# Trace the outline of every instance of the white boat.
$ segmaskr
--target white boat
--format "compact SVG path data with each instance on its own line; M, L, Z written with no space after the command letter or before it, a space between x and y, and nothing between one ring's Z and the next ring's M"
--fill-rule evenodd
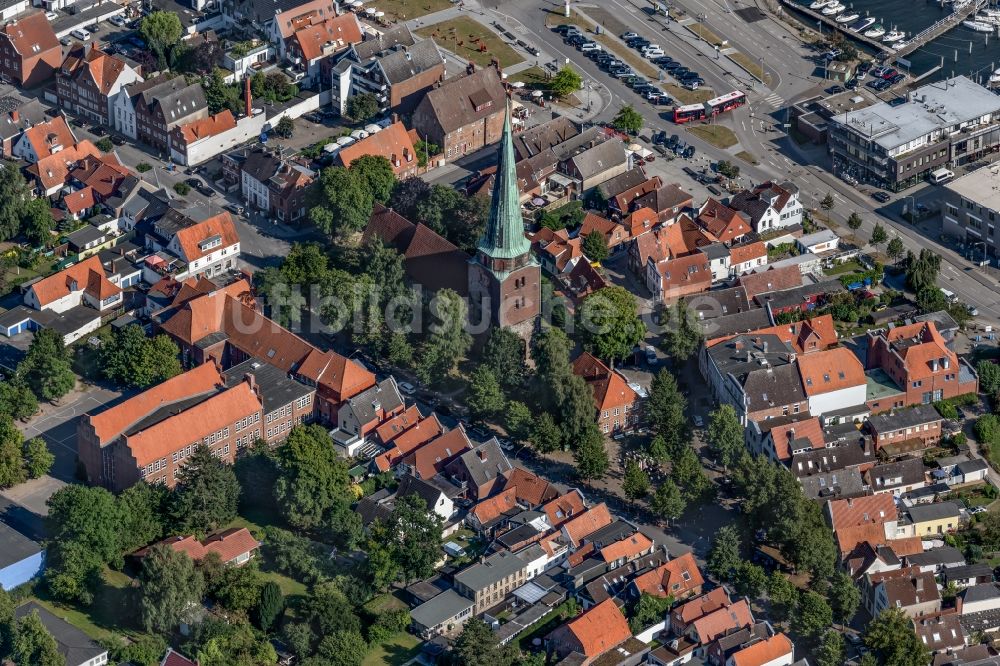
M898 51L905 48L909 45L908 41L901 41L891 45L892 50Z
M809 8L815 10L819 10L837 0L815 0L810 4Z
M992 17L1000 18L1000 9L992 8L985 8L981 10L981 14Z
M833 4L829 5L823 9L821 13L828 16L837 14L843 11L847 7L838 0L835 0Z
M854 32L860 32L866 29L875 23L876 19L873 17L865 17L850 26L849 29Z
M849 23L858 19L860 15L857 12L849 11L835 17L835 21L840 24Z
M864 36L869 38L876 39L882 37L886 32L884 27L880 24L873 27L864 33Z
M890 43L905 39L905 33L894 30L890 30L882 39L882 43Z
M975 21L992 25L1000 25L1000 16L996 16L983 14L979 14L974 17Z
M962 20L962 26L977 32L992 32L997 28L994 25L980 21L974 20Z
M988 82L991 87L994 87L1000 84L1000 69L996 69L993 73L989 78Z

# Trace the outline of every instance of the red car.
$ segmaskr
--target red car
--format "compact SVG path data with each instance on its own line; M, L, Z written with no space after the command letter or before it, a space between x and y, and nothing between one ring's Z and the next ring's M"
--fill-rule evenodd
M895 69L890 69L880 77L885 80L889 80L898 74L898 71Z

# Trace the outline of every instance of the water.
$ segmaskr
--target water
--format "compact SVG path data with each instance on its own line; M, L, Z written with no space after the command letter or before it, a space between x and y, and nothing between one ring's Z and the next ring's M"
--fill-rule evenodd
M961 74L978 80L985 84L993 70L1000 67L1000 40L995 33L978 33L959 25L905 57L912 62L911 73L918 76L943 63L942 70L930 76L926 82ZM950 7L928 0L841 0L849 7L863 16L873 16L878 18L887 31L893 28L907 33L908 37L918 33L950 13Z

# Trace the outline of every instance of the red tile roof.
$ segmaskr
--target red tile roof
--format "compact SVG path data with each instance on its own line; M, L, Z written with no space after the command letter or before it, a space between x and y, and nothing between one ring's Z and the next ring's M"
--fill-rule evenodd
M475 516L482 526L497 518L506 512L517 508L516 488L510 486L498 494L481 501L470 509L470 513Z
M168 546L174 551L186 553L192 560L199 561L212 553L217 553L223 563L227 563L244 554L250 553L259 548L260 544L246 528L232 528L208 537L203 541L199 541L195 536L176 537L159 542ZM151 549L147 548L138 552L137 555L143 556Z
M800 373L805 394L810 397L848 388L866 385L866 378L863 365L851 350L845 347L839 347L804 355L797 359L798 368Z
M42 158L38 162L27 167L26 171L38 178L40 184L43 191L48 191L65 183L72 168L87 157L101 158L101 152L90 140L83 140L56 153Z
M226 109L221 112L211 116L193 121L180 126L179 130L185 142L190 144L203 139L215 136L229 130L236 128L237 122L231 110Z
M60 73L74 79L78 79L86 73L94 83L101 95L107 96L118 78L128 65L124 60L108 54L98 48L96 42L91 42L90 46L83 44L77 44L65 57L60 68Z
M814 318L788 324L780 324L747 332L746 335L752 336L775 335L785 342L791 345L797 353L804 354L824 350L836 344L838 339L837 333L833 323L832 315L826 314ZM706 346L710 347L729 340L738 334L734 334L706 340Z
M301 4L284 10L275 16L275 23L282 38L287 39L298 29L305 25L320 21L327 17L336 16L336 3L331 0L308 0Z
M770 267L766 270L741 276L739 280L740 285L744 287L748 299L753 300L760 294L794 288L802 285L802 274L798 266L788 266L778 268Z
M905 342L908 344L893 344L896 350L903 359L907 372L907 380L911 381L929 378L934 375L933 363L945 358L949 361L951 368L958 368L958 359L954 352L948 349L944 340L933 322L923 322L897 327L884 334L889 343Z
M897 520L898 515L893 496L889 494L880 494L849 499L831 500L828 505L833 529L835 531L845 528L869 524L882 524L887 521Z
M730 603L728 592L724 587L720 586L673 609L672 615L685 624L689 624L696 619L722 608Z
M82 189L63 196L63 201L67 211L72 214L77 215L95 206L97 203L94 190L90 187L86 187Z
M121 291L106 278L104 268L98 256L92 256L84 260L52 275L44 278L33 284L30 288L42 309L56 301L76 291L87 290L96 297L100 294L112 295Z
M588 352L582 352L573 363L573 373L578 376L583 377L592 390L597 410L599 412L627 406L631 409L638 399L638 395L628 384L627 380L619 373L611 369L596 357Z
M630 638L632 634L627 621L613 599L607 599L566 623L565 629L575 640L580 652L587 657L595 657L608 651Z
M414 425L422 419L419 409L416 405L412 405L392 418L385 421L375 428L375 433L379 441L384 445L390 444L395 438Z
M822 425L818 417L812 417L781 426L775 427L770 430L778 460L787 461L792 458L792 443L797 442L796 449L802 448L803 440L808 441L812 449L821 449L826 447Z
M202 401L149 427L126 438L126 445L139 468L169 455L186 442L197 441L208 435L262 410L261 398L248 383L242 382L235 386L209 396Z
M538 506L556 497L559 492L549 482L536 475L521 468L514 466L508 474L505 488L515 488L517 499L533 507Z
M214 362L210 361L165 381L110 408L88 417L100 443L105 444L116 438L132 425L160 408L185 399L211 392L223 384L223 378Z
M387 471L406 455L440 435L443 430L442 426L435 413L430 416L422 419L394 439L392 443L394 446L375 458L376 467L381 471Z
M688 552L662 565L635 578L633 582L639 592L662 598L670 596L676 599L681 598L704 585L704 580L692 554Z
M730 248L730 265L736 265L755 260L763 257L767 257L767 248L765 242L760 241L736 246Z
M719 202L713 198L709 198L703 206L697 218L697 222L710 233L720 242L727 243L747 234L752 230L749 222L743 215ZM734 259L731 263L738 263Z
M652 547L653 543L647 536L640 532L639 532L601 548L599 555L606 562L614 562L620 559L632 560L639 556L648 552Z
M340 16L327 19L323 22L299 29L294 33L293 38L298 45L304 59L310 61L323 56L328 46L332 47L331 53L337 52L363 40L361 27L355 13L349 12Z
M39 161L62 150L70 148L76 144L76 138L63 116L58 115L45 122L39 123L26 130L24 136L31 146Z
M572 546L578 546L584 538L601 528L611 524L613 520L606 504L601 503L563 523L561 527L567 536Z
M381 156L390 161L394 172L398 175L412 169L416 166L417 156L410 136L402 122L398 121L388 127L359 141L341 149L337 156L345 166L350 166L355 160L367 155Z
M653 192L662 187L662 181L659 176L653 176L642 183L627 190L615 196L613 201L618 210L624 213L628 213L631 205L634 200L642 196Z
M472 448L471 444L463 428L457 427L443 434L404 457L403 462L414 468L417 478L429 479L442 470L446 464L459 455Z
M61 49L59 42L48 20L43 12L39 11L25 16L6 24L2 29L19 55L26 57L34 57L43 52L53 49Z
M658 223L658 217L655 211L648 207L643 207L634 211L624 219L624 225L629 231L630 236L634 238L645 232L653 229Z
M167 653L159 666L198 666L198 663L187 658L172 649L168 647Z
M224 211L195 224L182 228L176 232L176 238L184 257L186 261L192 262L218 250L239 243L239 237L232 219L229 213ZM200 246L203 242L215 236L221 237L221 245L203 250Z
M734 666L763 666L782 657L791 656L793 652L793 646L789 638L783 633L779 633L764 640L758 642L733 654L731 658Z
M573 490L571 490L566 493L544 504L541 509L546 515L553 528L557 528L567 521L585 510L585 506L581 494Z
M702 644L706 644L733 630L753 625L753 617L749 605L745 599L741 599L732 604L717 610L693 621L692 626Z
M579 233L579 238L585 238L592 233L596 232L603 236L608 248L612 249L617 247L628 240L630 236L628 230L622 225L604 217L589 212L586 213L580 228Z

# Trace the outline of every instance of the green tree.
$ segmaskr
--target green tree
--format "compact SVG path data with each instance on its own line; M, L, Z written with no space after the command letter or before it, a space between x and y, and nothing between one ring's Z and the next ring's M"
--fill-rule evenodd
M225 620L211 618L198 625L193 643L195 649L190 651L198 661L199 666L272 666L277 663L277 656L274 648L266 637L255 632L252 626L239 617L230 617Z
M389 572L398 572L405 582L426 578L432 574L441 549L443 520L434 512L429 510L424 499L414 494L398 498L388 521L376 521L370 532L368 552L370 557L374 556L381 564L390 563ZM396 576L387 576L384 570L375 579L384 583L391 582Z
M613 119L611 123L615 129L630 135L635 135L640 132L644 124L644 117L630 105L624 105L618 112Z
M444 380L467 354L472 344L472 338L466 329L467 317L467 306L465 300L451 289L441 289L431 301L430 309L435 321L429 328L429 332L420 345L416 371L423 383L436 383Z
M5 414L0 414L0 488L7 488L23 482L26 478L26 473L23 455L23 437L9 416Z
M37 396L45 400L54 401L66 394L74 387L76 378L72 371L70 359L61 337L54 329L45 328L36 332L23 361L18 367L18 375L25 378Z
M171 491L161 484L138 483L124 490L118 497L116 502L119 510L120 530L120 550L124 553L131 553L146 545L162 539L166 533L165 517L168 515Z
M281 118L275 126L273 130L276 135L283 138L290 138L294 135L295 124L292 118L286 115L281 117Z
M219 578L210 592L223 608L246 615L251 609L255 608L259 600L264 582L255 561L242 566L222 566Z
M330 167L321 171L319 190L319 205L312 208L309 214L313 223L332 238L357 232L366 226L373 210L374 196L365 179L357 172L341 167Z
M821 207L825 210L829 210L833 208L835 201L831 193L828 192L827 194L820 203Z
M864 643L872 651L879 663L888 666L925 666L930 660L929 652L917 636L910 619L901 609L891 608L884 611L868 624L864 634Z
M179 470L172 503L171 514L178 529L203 535L216 530L236 518L240 488L232 467L224 463L212 453L208 446L200 444Z
M741 560L737 565L732 574L732 581L738 595L755 599L759 597L767 585L768 577L763 568L753 563Z
M919 294L926 289L936 288L936 281L940 270L941 262L940 255L931 249L923 248L917 256L908 252L906 263L906 273L907 287L915 293Z
M481 357L484 365L491 370L496 378L501 384L505 391L510 392L522 385L527 371L525 361L524 341L515 333L508 328L494 327L490 331L483 349Z
M6 659L10 654L16 629L15 612L14 602L6 590L0 587L0 659Z
M695 354L700 346L703 338L702 330L691 310L687 306L684 298L680 298L676 303L671 314L671 319L664 331L664 347L670 355L679 361L685 361Z
M150 339L139 325L132 324L116 332L112 339L104 341L99 354L100 367L105 376L118 384L142 388L157 384L181 373L182 367L179 358L179 350L175 343L167 336L162 334Z
M792 620L792 630L798 634L814 640L818 639L833 624L833 614L832 610L824 597L815 591L808 590L801 593L795 614Z
M141 606L142 622L146 630L151 632L170 633L188 618L191 611L200 604L204 593L204 579L188 555L161 544L153 547L143 559L139 577L142 591Z
M645 408L645 412L655 434L663 439L671 456L676 455L688 439L687 416L687 400L680 392L673 374L664 368L655 375L651 383L648 399Z
M582 303L580 316L585 342L601 359L622 359L631 354L634 348L644 337L646 329L639 316L635 296L621 286L609 286L600 289L586 297Z
M293 428L284 444L278 452L278 464L280 475L274 489L276 499L283 515L290 524L300 529L314 530L329 522L332 515L342 516L341 511L348 510L353 500L349 490L351 482L346 461L337 455L330 443L329 435L320 425L312 424ZM360 523L350 522L334 535L338 545L349 548L354 546L360 537Z
M728 404L723 404L711 413L708 431L708 441L710 449L717 459L727 469L735 463L746 449L744 443L744 429L733 407Z
M284 611L285 605L285 601L280 588L274 581L268 581L261 587L256 610L257 623L260 629L266 632L275 627L277 621Z
M14 237L22 228L25 214L29 207L33 206L30 202L35 199L32 190L19 169L2 169L0 173L0 240L7 240ZM33 204L37 206L42 204Z
M239 86L227 84L224 80L228 72L217 67L212 70L210 75L203 80L202 84L210 113L215 114L227 109L231 111L234 115L242 113L244 104ZM141 165L137 165L137 170L142 172Z
M364 155L354 160L350 166L350 171L354 173L365 182L375 202L384 204L388 201L397 181L392 165L388 159L379 155Z
M981 391L987 395L994 396L1000 391L1000 364L994 363L988 360L980 360L976 366L976 370L979 377L979 384Z
M349 631L339 631L323 638L318 647L318 655L323 659L322 663L331 666L361 666L368 652L368 645L359 631L353 630Z
M717 164L717 169L718 173L727 178L734 179L738 178L740 174L740 167L727 160L720 160Z
M33 479L38 478L48 473L55 461L55 457L48 449L46 442L41 437L35 437L23 443L23 451L24 467L28 478Z
M35 414L38 410L38 402L34 394L22 379L16 377L8 382L0 381L0 412L6 413L15 419L26 420Z
M798 590L792 582L783 574L779 570L774 570L769 577L767 585L767 590L770 603L770 615L776 622L785 622L792 617L797 607L799 596Z
M888 234L884 226L877 222L874 226L871 236L870 241L876 248L880 245L888 240Z
M598 430L596 425L592 424L592 429L579 442L574 453L577 474L584 480L594 480L602 478L606 473L610 464L608 454L602 436Z
M155 54L157 58L159 70L166 69L168 52L174 48L180 41L183 31L179 17L176 13L164 11L153 11L144 18L140 26L140 34Z
M470 378L469 391L467 402L471 414L474 419L481 421L486 420L498 414L503 410L505 401L500 385L492 370L482 364L475 368Z
M535 416L525 403L515 400L511 400L506 403L504 421L508 433L513 440L517 442L523 442L528 441L531 436L532 429Z
M671 473L688 504L701 501L711 488L711 483L705 474L697 455L691 447L684 447L674 461Z
M895 263L904 256L905 248L902 240L898 237L893 237L888 243L886 251L888 258Z
M595 230L585 236L582 245L583 252L586 258L593 262L602 262L607 259L610 253L605 236L599 231Z
M380 109L378 100L374 94L370 93L359 93L348 98L345 111L347 117L356 123L362 123L369 120L379 113Z
M643 592L633 608L629 623L633 633L638 633L658 622L663 621L674 601L672 595L662 598Z
M848 574L838 570L830 579L830 586L827 595L835 617L842 624L852 620L860 605L861 593Z
M686 508L686 503L679 489L672 479L666 478L658 486L651 501L651 509L660 519L668 522L676 520L682 516Z
M863 220L859 214L855 212L852 212L847 221L847 225L852 231L856 231L862 226Z
M991 445L1000 443L1000 418L993 414L985 414L976 421L974 428L976 438L979 442Z
M531 430L530 441L533 447L540 453L549 453L556 450L560 447L562 440L562 435L557 424L551 415L547 412L543 412L537 417Z
M622 488L626 498L633 502L644 497L648 494L650 487L650 481L648 475L637 463L631 462L626 465L623 479Z
M21 218L21 231L27 240L34 245L39 246L46 244L52 239L51 232L54 226L52 210L46 198L30 199L25 203ZM99 141L97 146L103 150Z
M832 629L828 629L822 639L815 655L815 661L817 666L842 666L845 660L846 651L844 638L842 634Z
M49 569L58 569L59 551L63 546L73 543L78 543L99 562L119 566L122 562L121 512L114 496L105 489L71 484L61 488L47 500L48 511L46 526L55 552L49 551Z
M706 562L707 570L718 579L728 581L742 560L740 554L741 540L737 529L731 525L725 525L717 531L713 540Z
M40 618L37 610L33 610L18 621L13 641L12 657L14 663L20 666L65 666L66 660L58 651L58 647L55 640L45 627Z
M498 646L492 629L481 620L474 618L466 622L461 633L453 645L453 655L456 663L466 666L512 666L517 655L511 646Z
M549 82L549 90L556 96L560 98L568 96L568 95L581 89L582 83L582 77L570 65L564 65Z

